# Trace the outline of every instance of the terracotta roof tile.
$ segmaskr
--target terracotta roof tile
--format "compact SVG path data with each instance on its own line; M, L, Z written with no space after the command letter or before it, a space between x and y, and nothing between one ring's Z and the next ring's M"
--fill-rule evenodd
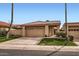
M79 22L71 22L66 24L69 26L79 26ZM65 24L64 23L64 25L65 25Z
M0 21L0 26L4 27L8 27L9 25L10 24L2 21Z
M60 21L47 21L49 22L43 21L37 21L35 22L28 23L24 24L21 25L25 26L44 26L48 24L49 25L60 25Z

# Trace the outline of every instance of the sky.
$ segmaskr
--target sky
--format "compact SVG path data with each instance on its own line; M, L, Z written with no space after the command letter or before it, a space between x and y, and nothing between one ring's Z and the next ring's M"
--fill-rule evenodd
M65 23L64 22L64 17L65 19L64 15L65 17L64 12L64 6L65 8L64 3L14 3L14 22L12 23L17 24L22 24L30 22L39 21L44 21L48 20L52 21L57 20L61 21L61 24ZM68 16L68 22L79 22L79 4L69 3L71 4L67 4ZM10 22L11 18L11 3L0 3L0 21Z

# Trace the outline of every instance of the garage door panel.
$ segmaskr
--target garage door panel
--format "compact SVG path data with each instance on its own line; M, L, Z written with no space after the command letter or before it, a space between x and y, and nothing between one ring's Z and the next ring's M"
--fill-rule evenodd
M26 32L26 36L34 37L38 37L41 36L39 37L44 36L44 28L40 29L41 28L35 28L33 29L27 29Z

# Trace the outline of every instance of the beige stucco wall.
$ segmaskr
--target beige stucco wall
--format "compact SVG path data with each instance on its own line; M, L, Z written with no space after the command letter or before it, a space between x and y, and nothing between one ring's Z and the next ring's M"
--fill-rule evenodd
M49 36L55 35L54 34L54 27L49 27Z
M45 25L45 35L48 36L49 36L49 26L47 25Z
M16 35L18 35L22 36L22 30L20 29L14 29L16 30L12 30L11 29L10 34Z
M0 30L4 30L7 31L9 29L7 28L0 28Z
M25 34L26 31L25 28L27 27L23 26L22 29L22 36L25 37L26 36L26 32Z

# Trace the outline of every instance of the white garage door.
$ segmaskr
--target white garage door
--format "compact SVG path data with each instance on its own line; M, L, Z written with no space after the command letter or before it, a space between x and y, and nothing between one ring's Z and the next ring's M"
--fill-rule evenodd
M44 28L42 27L36 27L32 28L34 27L30 27L26 29L26 36L31 37L43 37L44 35Z

